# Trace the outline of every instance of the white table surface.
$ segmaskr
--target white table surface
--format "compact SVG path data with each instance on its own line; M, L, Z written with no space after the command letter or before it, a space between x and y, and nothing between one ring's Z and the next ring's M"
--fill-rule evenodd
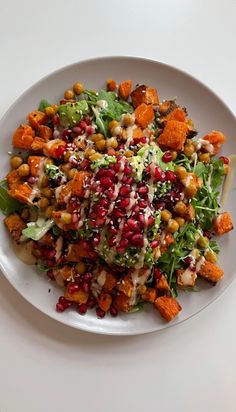
M134 337L110 337L87 334L64 326L48 318L22 299L1 274L0 286L0 412L59 412L63 411L108 412L158 410L162 412L209 412L236 412L236 282L213 304L195 317L176 327L157 333ZM0 112L1 116L13 101L27 88L41 77L62 66L89 57L107 55L136 55L153 58L182 68L200 79L216 91L235 112L236 108L236 62L235 51L236 29L236 0L197 1L183 0L154 0L98 1L58 0L34 2L29 0L0 0Z

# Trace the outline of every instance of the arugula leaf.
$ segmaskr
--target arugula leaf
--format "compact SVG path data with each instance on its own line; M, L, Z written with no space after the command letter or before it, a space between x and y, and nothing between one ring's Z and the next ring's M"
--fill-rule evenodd
M27 223L27 228L23 229L22 234L28 238L32 239L36 241L37 241L43 237L51 228L54 224L54 220L52 219L45 220L44 218L37 218L39 219L35 222L31 222Z
M40 101L39 105L38 110L43 112L44 111L46 107L50 106L50 103L45 99L44 99Z
M202 162L198 162L194 170L194 172L197 176L198 177L202 177L206 172L206 167Z
M223 160L219 159L213 159L211 163L213 168L211 179L211 183L210 183L212 190L216 190L221 184L223 180L224 176L224 165Z
M0 209L4 215L9 215L14 212L19 211L24 207L24 205L15 199L8 195L8 187L6 179L0 181Z

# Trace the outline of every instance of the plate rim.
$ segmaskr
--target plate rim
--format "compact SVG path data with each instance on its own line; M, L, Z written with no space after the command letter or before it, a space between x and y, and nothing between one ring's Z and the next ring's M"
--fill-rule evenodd
M99 56L82 59L59 68L50 72L42 77L31 85L19 95L4 113L0 120L0 128L8 114L34 87L38 86L49 78L66 70L77 66L81 64L91 63L95 63L98 61L127 59L135 61L141 61L160 65L162 67L176 71L182 75L186 76L198 84L217 99L222 104L232 117L236 123L236 117L233 111L217 93L206 84L191 74L189 72L167 63L155 59L134 55L105 55L103 56ZM26 297L22 291L16 288L12 280L8 275L1 257L1 252L0 254L0 269L6 279L15 290L27 302L39 311L44 315L68 327L85 332L96 334L111 336L130 336L143 335L149 333L160 332L165 329L177 326L190 319L204 310L210 305L220 298L225 292L228 287L234 282L235 278L234 278L226 285L222 288L217 296L214 296L209 300L203 306L193 313L176 323L165 323L162 328L156 329L152 327L144 330L126 331L105 331L98 328L95 330L88 326L72 323L74 324L69 324L63 317L59 318L53 313L48 313L34 303L30 298Z

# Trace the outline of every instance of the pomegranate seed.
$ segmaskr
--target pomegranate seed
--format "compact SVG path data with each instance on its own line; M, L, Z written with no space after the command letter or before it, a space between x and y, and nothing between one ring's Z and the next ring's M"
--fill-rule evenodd
M117 148L118 152L119 151L124 149L124 144L119 144Z
M97 303L96 299L92 296L91 295L88 299L87 303L87 307L92 309L93 308L94 308Z
M106 312L102 310L102 309L98 307L97 309L96 307L96 313L99 319L100 318L104 318L106 314Z
M140 213L140 209L139 205L135 205L133 209L133 213L135 214L139 214Z
M82 131L81 127L76 126L72 128L73 133L77 134L75 135L79 135L83 134L83 129Z
M86 251L90 251L92 250L92 246L90 242L87 240L83 240L82 242L82 246Z
M107 199L103 198L100 202L100 206L106 208L110 207L109 206L109 203Z
M116 235L118 232L118 231L113 225L110 229L110 231L112 235Z
M113 236L108 240L108 245L111 247L115 246L116 242L116 238L117 237Z
M67 301L65 297L64 296L60 296L58 300L59 303L64 305Z
M104 208L100 207L102 208L98 208L97 213L97 215L99 218L103 218L107 213L107 212Z
M113 200L114 194L114 189L113 188L109 188L107 191L107 197L110 199L108 200Z
M117 252L117 253L121 254L125 253L126 248L124 247L119 246L119 247L116 248Z
M71 166L77 168L79 163L78 164L78 160L76 158L72 158L68 160L70 161L69 162Z
M143 186L138 189L139 194L147 194L148 192L149 191L147 186Z
M82 120L79 124L79 127L84 130L86 130L87 126L87 123L86 122Z
M145 218L143 214L140 214L138 217L139 222L143 224L145 223Z
M196 271L196 264L195 266L192 262L189 266L190 270L194 272Z
M53 272L53 270L48 270L47 272L47 276L50 277L48 278L54 281L55 279Z
M124 173L127 174L131 174L133 170L131 169L133 168L127 165L124 167Z
M126 199L122 199L120 203L120 207L125 208L129 205L130 201L130 199L128 198L124 198Z
M121 163L120 162L116 162L118 163L114 164L113 169L114 167L114 171L117 173L120 172L121 167Z
M111 187L112 183L113 183L111 179L107 177L102 177L100 180L101 185L105 187Z
M144 243L143 235L141 234L134 234L131 239L131 243L134 245L138 246L143 247Z
M165 179L165 174L159 166L158 165L155 169L154 174L155 178L159 181L164 181Z
M223 161L224 164L229 164L229 158L225 156L220 156L219 159Z
M162 157L162 161L166 163L169 163L172 159L172 154L169 152L165 152Z
M68 292L70 293L74 293L78 291L79 289L79 285L75 283L71 283L73 284L69 284L68 287Z
M47 264L48 267L53 267L55 264L56 263L52 260L47 260L46 264Z
M119 246L123 247L127 247L129 243L128 239L121 239Z
M83 276L84 281L86 282L90 282L91 281L93 277L92 273L89 272L87 273Z
M97 259L98 255L95 251L92 251L88 253L90 259Z
M28 179L28 183L30 184L34 184L36 182L36 178L32 176L31 175Z
M59 124L60 119L58 114L55 114L53 117L53 125L56 126Z
M83 121L84 120L88 126L89 125L91 124L91 119L89 115L88 114L84 117Z
M131 177L128 177L126 180L126 184L128 185L132 185L134 181L135 180ZM135 199L137 196L136 194Z
M100 234L96 234L93 239L93 244L94 246L98 246L98 245L100 242Z
M155 221L155 220L154 216L149 216L148 219L147 226L149 227L154 225Z
M169 170L167 170L165 174L166 180L172 182L176 181L177 177L175 173Z
M129 194L131 190L129 187L125 186L121 187L121 188L119 192L120 197L121 196L125 196Z
M165 208L165 202L163 201L158 201L154 204L156 205L156 209L160 209Z
M140 227L137 221L133 218L129 218L127 221L127 224L130 229L134 231L139 231L140 229Z
M211 231L209 230L204 230L203 233L203 235L210 239L211 239L212 235Z
M126 232L125 235L126 239L130 239L134 234L134 232L130 231Z
M80 315L84 315L86 313L88 308L86 304L81 304L77 306L78 311Z
M94 127L92 126L87 126L86 131L88 136L89 134L89 136L92 135L94 132Z
M59 312L64 312L65 308L62 304L58 303L56 305L56 311Z
M82 287L85 293L88 293L90 289L90 287L88 283L86 282L85 281L82 285Z
M60 158L64 155L65 149L66 148L62 145L58 146L55 150L55 157L59 159Z
M151 248L156 248L159 244L160 243L156 240L151 243Z
M140 200L138 204L139 208L143 209L147 207L147 202L143 200Z
M160 279L162 275L162 274L161 270L157 267L155 267L154 270L154 278L156 279Z
M125 213L123 210L118 209L114 209L113 213L113 217L117 219L120 218L124 217Z
M115 156L116 155L116 151L112 148L108 148L107 152L109 156Z
M184 260L185 264L188 266L190 266L193 260L191 256L187 256Z
M84 159L79 165L79 168L82 170L87 170L89 168L90 164L89 160L88 159Z
M111 306L110 309L110 314L112 317L116 317L118 314L118 310L113 306Z
M76 213L72 213L72 218L71 216L72 222L73 223L74 223L78 222L79 218L78 214Z

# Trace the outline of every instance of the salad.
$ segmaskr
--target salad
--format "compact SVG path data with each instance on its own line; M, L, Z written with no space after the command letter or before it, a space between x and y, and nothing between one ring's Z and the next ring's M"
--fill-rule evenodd
M80 83L75 83L72 89L66 90L63 99L57 104L42 99L38 109L28 114L26 122L20 125L13 134L12 143L14 150L10 157L11 170L0 184L0 208L6 216L4 222L14 242L25 246L35 265L62 288L62 293L56 305L56 311L62 312L69 308L83 315L90 309L94 308L98 317L103 318L108 312L112 316L117 316L119 312L134 312L142 309L145 304L151 304L166 321L171 321L182 309L177 299L178 290L198 291L197 281L199 276L214 285L224 276L223 270L217 265L218 245L213 235L222 235L234 228L229 212L220 212L218 199L221 184L229 169L229 158L217 155L225 139L223 133L214 130L200 137L185 108L178 105L176 99L160 101L156 89L143 84L132 87L131 80L123 81L118 86L114 80L108 80L106 90L88 90Z

